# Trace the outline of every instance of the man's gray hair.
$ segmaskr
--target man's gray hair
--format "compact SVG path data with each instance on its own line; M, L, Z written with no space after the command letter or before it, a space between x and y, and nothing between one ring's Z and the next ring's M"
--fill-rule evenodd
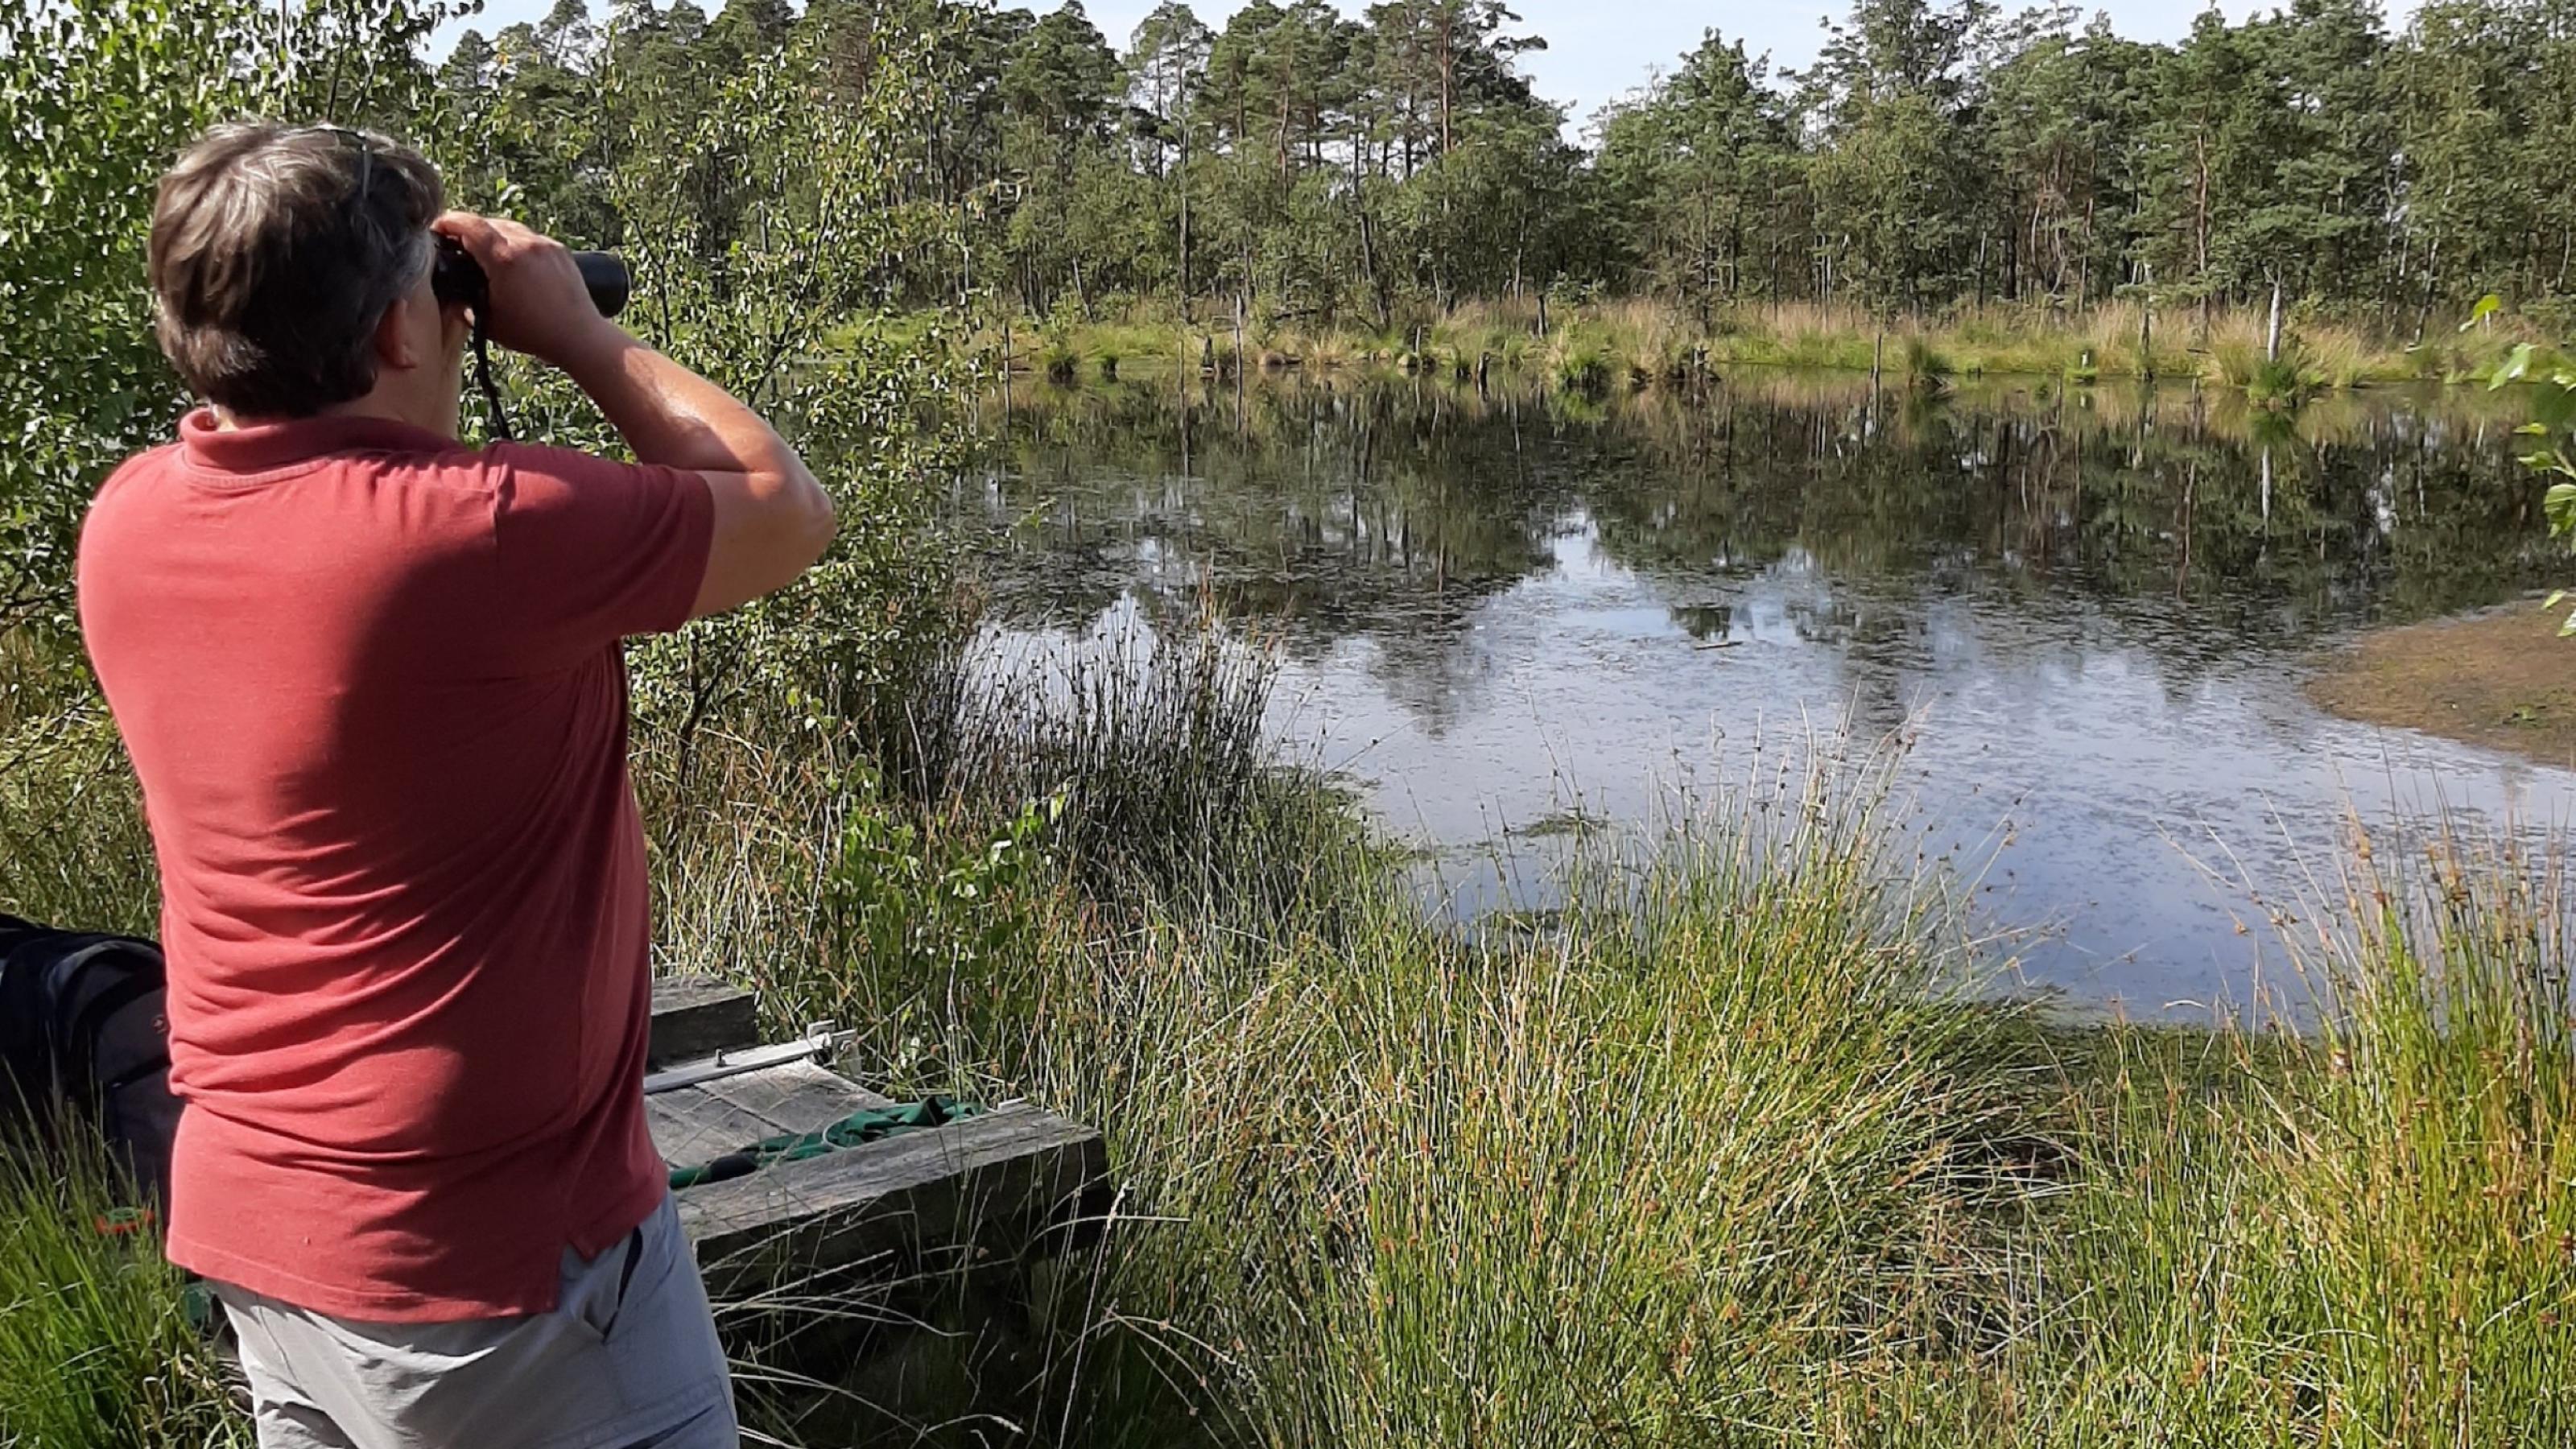
M420 281L435 256L429 224L445 207L439 174L418 152L382 136L335 127L246 122L217 127L193 145L160 182L149 243L149 271L161 348L192 391L239 417L307 417L368 393L376 379L374 333L389 307Z

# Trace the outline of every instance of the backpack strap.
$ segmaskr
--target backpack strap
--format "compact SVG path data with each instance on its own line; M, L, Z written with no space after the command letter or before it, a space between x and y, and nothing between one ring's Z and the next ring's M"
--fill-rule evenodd
M139 1062L126 1072L101 1084L102 1095L112 1097L149 1078L166 1073L171 1065L169 1055L164 1051Z

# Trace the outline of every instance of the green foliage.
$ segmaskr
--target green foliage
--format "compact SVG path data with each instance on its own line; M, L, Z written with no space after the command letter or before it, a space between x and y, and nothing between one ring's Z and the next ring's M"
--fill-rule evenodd
M2553 537L2576 543L2576 362L2526 342L2517 346L2488 373L2491 391L2523 383L2530 389L2532 419L2516 430L2518 435L2535 441L2521 459L2525 466L2553 478L2543 496L2544 517ZM2476 305L2462 332L2481 326L2501 307L2501 299L2491 293ZM2571 612L2561 629L2561 637L2576 637L2576 612ZM2566 603L2566 590L2550 595L2543 607L2554 610Z
M896 326L888 309L904 292L903 259L957 250L958 211L923 199L919 158L904 128L946 85L949 28L857 34L858 16L825 6L800 23L732 11L699 45L730 47L727 70L700 64L672 18L631 17L594 46L537 38L499 46L481 71L447 74L435 128L466 140L450 176L467 203L516 207L569 234L619 246L635 263L640 291L627 320L649 340L758 408L804 449L841 508L841 543L798 589L634 649L640 739L657 787L685 791L693 757L709 734L740 730L847 735L906 777L936 764L943 736L913 718L966 623L954 610L945 550L926 525L923 497L951 465L949 410L964 380L942 323ZM561 377L512 368L521 426L559 442L616 445L600 418Z
M1686 300L1705 327L1715 303L1750 293L1777 293L1780 258L1774 241L1758 267L1752 249L1784 228L1802 201L1789 101L1767 87L1767 62L1748 58L1740 41L1728 46L1712 32L1676 73L1636 103L1611 110L1604 123L1599 163L1603 186L1625 202L1611 212L1637 265L1640 281Z
M141 286L143 237L136 218L147 214L152 187L170 156L220 111L230 89L220 61L231 41L222 8L176 3L128 10L109 23L66 8L14 7L0 17L0 274L0 306L10 317L10 345L0 355L0 508L0 625L62 619L68 608L66 550L84 491L116 459L157 435L173 410L176 389L151 338L149 301Z
M939 1015L928 1007L1007 976L1011 961L1032 947L1039 906L1051 885L1046 857L1064 800L1027 804L991 830L969 829L957 815L917 819L900 800L861 786L824 880L822 930L838 972L833 978L813 982L799 993L808 1014L854 1023L868 1040L867 1052L892 1082L936 1087L938 1069L957 1058L953 1043L926 1042L914 1031Z
M1923 310L1965 294L1973 284L1973 215L1958 199L1973 194L1979 173L1968 135L1935 87L1877 73L1867 61L1855 60L1853 72L1812 78L1840 97L1832 124L1835 143L1820 153L1809 174L1817 199L1822 295L1844 287L1880 310Z
M1310 1L1242 6L1213 31L1181 4L1162 5L1117 52L1077 11L969 13L958 25L955 90L931 141L924 185L977 201L965 253L911 258L913 279L978 274L1036 316L1070 299L1088 323L1111 297L1153 297L1190 316L1244 310L1251 329L1385 327L1477 299L1527 299L1564 277L1667 298L1711 331L1725 305L1753 297L1929 315L1996 299L2083 312L2124 296L2199 315L2202 346L2215 312L2285 288L2401 336L2495 288L2540 318L2568 294L2571 222L2554 200L2576 182L2559 136L2576 117L2576 32L2548 0L2441 0L2392 36L2369 0L2312 0L2237 24L2211 13L2171 46L2126 40L2064 6L2021 12L1936 0L1856 0L1809 69L1784 76L1715 31L1656 80L1592 118L1592 154L1564 141L1564 112L1535 93L1521 65L1542 42L1493 0L1388 0L1352 17Z
M1030 876L1032 857L1042 848L1046 831L1062 814L1061 797L1047 805L1028 804L980 849L961 848L955 840L935 838L917 824L874 811L854 812L831 873L827 895L846 956L884 963L889 969L954 973L995 956L1027 928L1019 893Z
M128 1231L110 1231L126 1198L100 1148L84 1126L61 1132L59 1146L0 1136L0 1311L0 1443L60 1449L118 1449L141 1444L248 1445L248 1426L229 1410L222 1365L211 1338L186 1319L182 1274L161 1259L159 1235L147 1220Z
M79 511L109 466L142 446L164 440L183 400L153 341L143 261L153 186L180 149L212 122L262 110L367 122L404 112L422 98L428 78L414 50L446 11L392 0L336 0L277 14L247 3L137 3L12 7L0 15L0 313L8 316L9 342L0 352L0 630L69 626L69 552Z

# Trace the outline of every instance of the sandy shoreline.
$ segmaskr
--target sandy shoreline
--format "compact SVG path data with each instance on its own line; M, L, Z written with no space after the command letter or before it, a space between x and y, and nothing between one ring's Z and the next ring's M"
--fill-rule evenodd
M2576 640L2557 637L2565 611L2543 611L2534 600L2475 615L2378 630L2324 660L2304 690L2322 708L2345 717L2383 726L2407 728L2518 754L2547 765L2576 769Z

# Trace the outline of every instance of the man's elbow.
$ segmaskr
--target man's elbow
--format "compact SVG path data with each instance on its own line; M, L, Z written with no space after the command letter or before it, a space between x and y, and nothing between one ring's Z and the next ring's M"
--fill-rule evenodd
M707 571L692 617L723 612L788 587L822 560L836 538L838 523L833 499L814 479L799 468L791 472L711 478L717 503Z
M838 509L829 492L818 485L809 485L808 495L798 521L800 543L807 569L821 561L837 537L839 528Z

